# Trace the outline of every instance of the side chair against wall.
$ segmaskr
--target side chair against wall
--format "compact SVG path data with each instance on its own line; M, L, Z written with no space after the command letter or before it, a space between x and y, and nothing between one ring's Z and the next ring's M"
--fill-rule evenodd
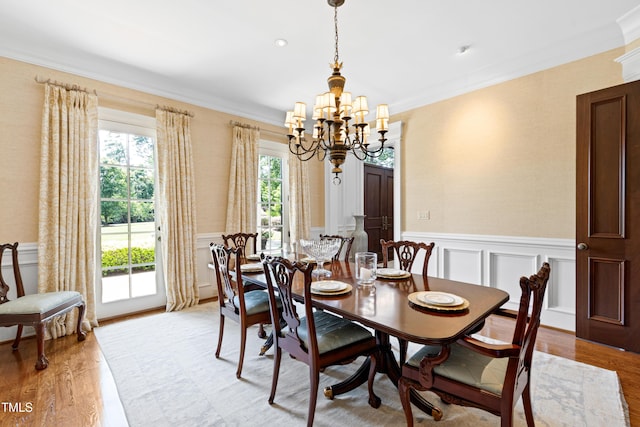
M425 254L421 272L422 276L427 276L428 270L428 265L431 254L435 244L434 242L427 244L423 242L403 241L387 241L381 238L380 242L383 256L383 267L388 267L388 265L392 260L390 252L399 263L399 268L405 271L411 271L420 249L424 250Z
M336 261L341 260L348 261L352 245L354 241L355 237L347 237L339 235L326 235L320 234L320 240L331 239L340 239L341 243L340 247L336 254L334 255L333 260Z
M251 255L255 255L257 250L257 239L258 233L246 233L240 232L234 234L224 235L223 233L222 238L225 246L237 249L239 248L243 250L242 251L240 259L242 264L247 263L247 257Z
M434 242L427 244L423 242L403 241L388 241L381 239L380 241L383 258L383 267L387 268L392 259L390 255L393 255L393 259L397 260L401 270L410 272L414 264L421 249L424 251L424 256L421 273L426 280L428 272L428 263L435 244ZM398 339L399 344L400 360L401 365L406 360L406 356L408 344L405 340Z
M402 367L402 375L397 385L408 425L413 426L413 419L410 402L410 389L416 389L422 391L429 390L439 395L444 402L480 408L501 417L501 427L511 426L513 419L513 408L521 395L528 427L534 426L533 414L530 393L530 375L535 342L540 322L540 315L546 288L550 273L550 266L545 262L536 275L520 278L521 297L512 342L499 344L489 344L471 337L466 337L448 347L425 346L409 359ZM442 412L438 412L436 420L442 416Z
M262 256L270 301L272 325L283 325L279 332L274 328L274 367L271 391L268 402L273 405L277 386L282 350L286 351L295 359L308 365L310 376L310 392L307 425L312 426L314 418L319 382L319 373L327 366L350 363L360 356L369 356L375 360L377 350L376 341L370 331L355 323L322 310L314 310L311 303L312 264L292 262L284 258ZM373 376L368 382L369 392L369 403L373 406L379 405L379 399L373 392ZM282 303L282 311L277 310L276 301L277 291ZM302 293L303 300L295 301L294 292ZM304 316L299 315L298 310L303 310ZM325 395L332 397L325 389Z
M257 324L261 325L270 323L271 319L269 311L269 296L264 290L248 290L243 286L236 286L237 283L242 283L240 256L242 249L231 248L211 242L210 247L216 274L220 317L218 342L215 357L219 358L223 338L225 318L229 318L239 323L241 332L239 361L236 373L237 378L241 378L246 342L247 327ZM230 267L233 255L235 274L235 281L231 276Z
M45 327L46 323L54 317L70 311L77 307L78 311L77 327L76 332L78 341L85 341L86 335L82 328L82 323L85 311L85 303L81 294L75 291L68 291L50 292L25 295L23 283L19 267L18 252L18 243L0 245L0 267L2 263L2 259L6 250L10 250L17 298L13 300L8 299L9 286L3 277L2 268L0 268L0 326L17 326L17 334L12 346L13 351L18 349L24 325L33 326L36 332L37 352L37 359L35 367L38 371L47 368L49 362L44 353Z

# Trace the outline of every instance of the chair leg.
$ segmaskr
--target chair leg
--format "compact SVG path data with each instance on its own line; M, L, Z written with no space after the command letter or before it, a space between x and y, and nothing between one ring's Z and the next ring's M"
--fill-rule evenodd
M18 346L20 342L23 329L23 325L21 324L19 324L17 328L17 332L16 337L12 345L12 348L14 351L18 349Z
M217 347L215 354L215 358L219 358L223 337L224 328L225 316L221 314L220 313L219 328L219 335Z
M273 372L272 385L270 395L268 400L269 404L273 404L276 391L279 374L280 365L281 359L281 350L277 343L276 343L274 347L274 367Z
M236 376L239 380L241 377L241 372L242 370L245 351L247 333L247 329L245 324L241 324L240 350L240 352Z
M84 317L85 310L86 308L84 303L78 306L78 315L76 332L77 334L77 340L80 341L84 341L86 338L86 334L82 329L82 324Z
M524 389L522 394L522 398L525 415L528 427L532 427L535 425L534 420L531 400L530 395L530 383L528 383Z
M413 418L410 399L410 392L411 388L405 379L401 377L398 381L398 385L397 385L402 405L404 411L407 424L407 427L413 427Z
M368 381L368 386L369 398L368 402L372 408L379 408L381 404L381 400L375 393L373 389L373 385L375 376L377 371L377 357L376 354L370 355L370 367Z
M312 427L314 418L316 405L317 401L317 396L319 385L319 371L310 367L310 393L308 414L307 423L307 427Z
M263 339L266 338L267 335L265 330L264 328L264 324L262 323L259 324L258 337Z
M44 339L45 335L44 328L44 323L38 323L35 327L36 332L37 348L37 360L35 366L36 370L42 370L47 368L48 364L48 360L44 353Z

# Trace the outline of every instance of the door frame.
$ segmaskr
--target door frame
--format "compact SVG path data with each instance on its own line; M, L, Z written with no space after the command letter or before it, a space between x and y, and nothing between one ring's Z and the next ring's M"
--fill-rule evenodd
M330 162L324 161L325 175L325 220L324 233L329 234L340 234L347 235L356 228L353 214L364 214L364 200L362 196L364 189L364 165L362 161L355 159L353 155L348 155L343 168L341 185L333 185ZM400 161L402 153L402 121L390 123L389 130L386 135L387 141L385 145L394 146L394 222L393 226L394 240L400 240L401 234L402 220L401 216L402 212L401 208L402 196L401 192L402 184L402 166ZM376 133L372 130L372 135Z
M159 228L156 217L156 223L154 227L156 231L156 291L156 295L143 296L103 303L101 302L102 293L101 284L102 280L101 257L101 231L98 225L96 244L97 255L96 260L97 265L95 283L96 314L99 320L164 306L167 300L164 281L161 246L158 242ZM135 133L138 128L143 134L145 129L156 129L156 122L155 117L147 116L103 107L99 107L99 123L104 122L115 123L125 131ZM155 174L157 180L157 163ZM156 135L152 136L157 143ZM96 139L96 144L100 143Z

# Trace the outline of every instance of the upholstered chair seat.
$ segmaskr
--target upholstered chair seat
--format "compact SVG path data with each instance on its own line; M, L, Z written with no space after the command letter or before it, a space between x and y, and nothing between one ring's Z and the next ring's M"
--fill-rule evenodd
M434 367L434 373L441 377L446 378L481 389L497 394L501 394L507 370L509 358L499 358L489 357L467 348L454 343L451 347L449 356L447 360L441 364ZM426 356L433 357L438 354L440 347L428 346L424 346L407 361L407 365L419 369L422 358Z
M267 292L263 290L254 290L256 291L245 292L244 297L246 314L251 315L264 312L269 312L269 297ZM234 304L236 307L240 307L240 298L236 295L234 298ZM281 302L277 299L278 306L281 308Z
M371 332L359 325L350 321L323 311L316 311L313 315L315 323L319 354L324 354L329 352L361 341L368 340L372 338ZM308 336L307 319L305 317L301 319L301 324L298 329L298 334L306 346L309 346Z
M56 292L25 295L15 300L9 301L0 305L0 314L26 315L30 315L38 313L42 314L49 311L58 306L68 301L78 298L82 298L80 293L75 291L62 291Z

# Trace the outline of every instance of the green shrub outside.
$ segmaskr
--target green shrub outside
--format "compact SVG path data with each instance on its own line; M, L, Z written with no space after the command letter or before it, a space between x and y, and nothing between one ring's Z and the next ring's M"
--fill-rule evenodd
M106 268L124 266L128 265L128 248L120 248L105 250L102 253L102 275L104 276L128 273L128 271L126 267L114 269L104 270ZM155 249L153 248L131 247L131 264L147 264L155 262ZM152 271L155 269L155 265L146 265L142 266L137 266L133 268L133 272Z

